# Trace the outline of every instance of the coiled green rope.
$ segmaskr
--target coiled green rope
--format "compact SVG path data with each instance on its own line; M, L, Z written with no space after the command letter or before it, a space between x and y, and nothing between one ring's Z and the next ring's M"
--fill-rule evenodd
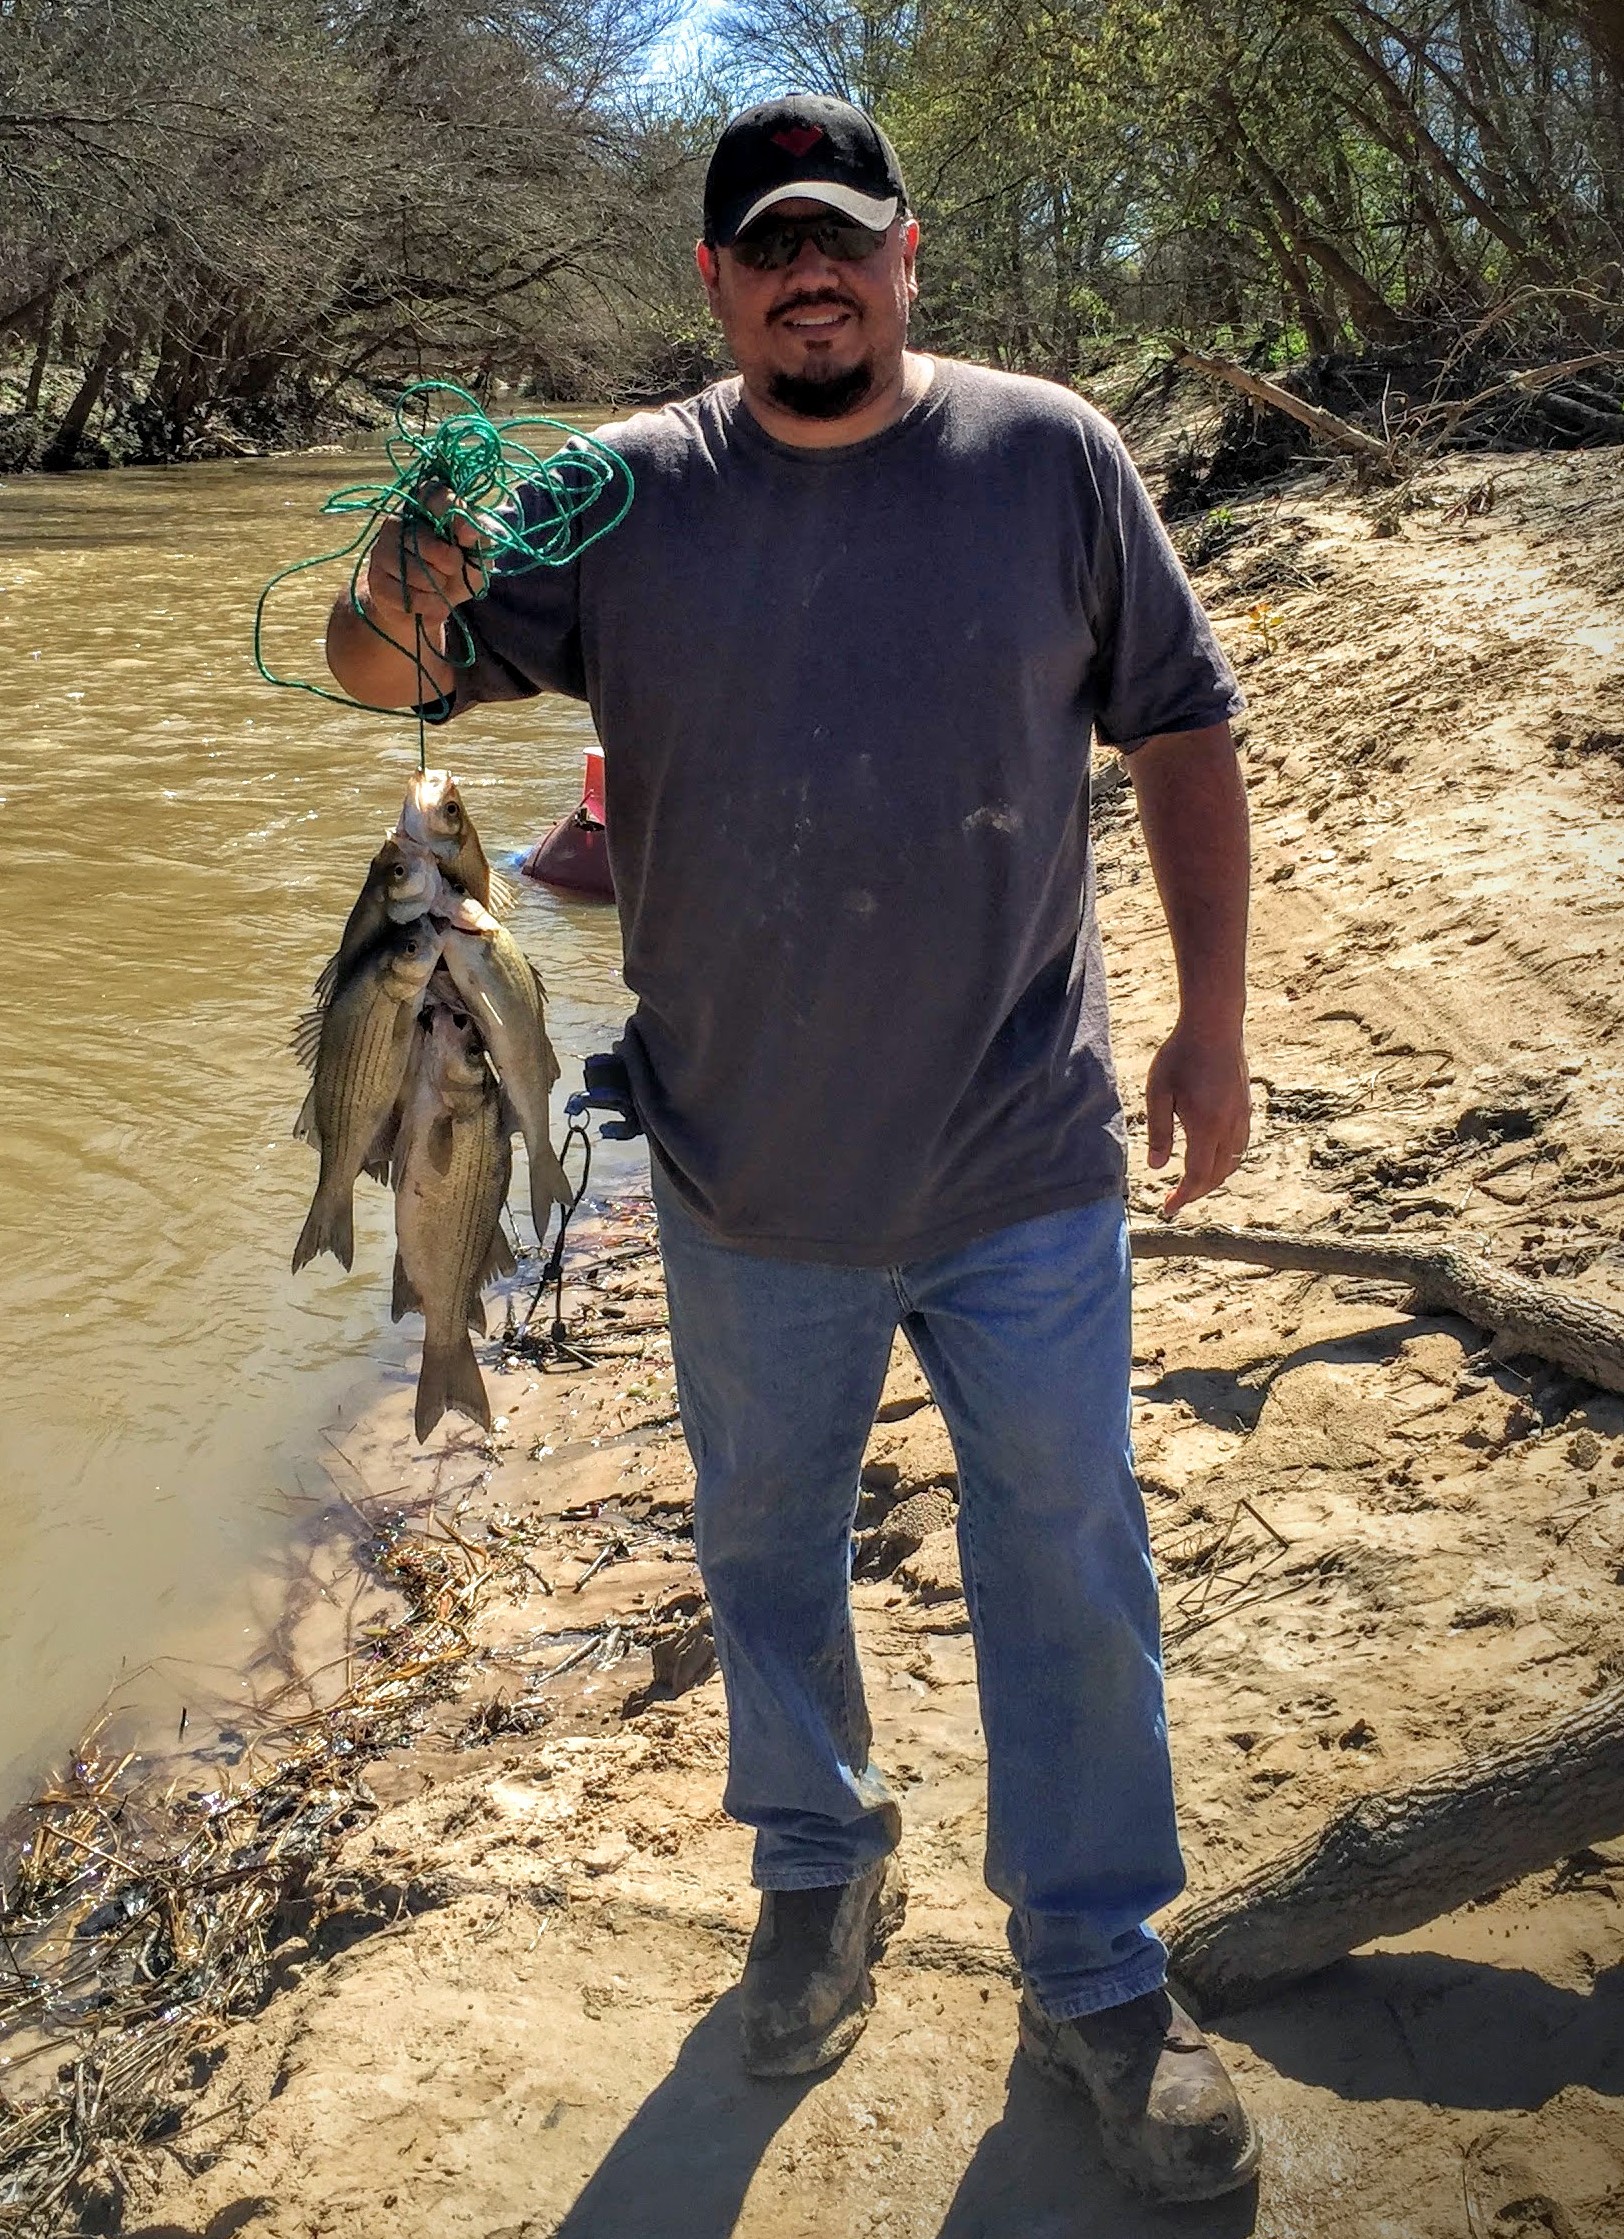
M492 576L566 564L621 524L634 498L634 481L626 461L600 439L543 414L491 421L473 395L451 382L422 381L405 388L395 406L395 431L384 447L394 476L388 483L348 485L325 500L323 514L360 516L360 525L351 541L335 550L291 563L272 576L256 604L253 647L256 668L264 681L338 704L418 721L421 760L423 713L449 712L449 701L439 691L420 691L418 709L381 708L307 679L277 674L266 657L264 639L267 606L281 585L304 572L349 560L351 606L370 629L415 661L425 687L422 623L415 623L415 645L402 645L367 614L358 596L372 547L389 518L403 523L403 554L415 556L421 535L444 536L458 520L475 530L479 544L467 559L476 597L488 590ZM471 666L475 648L466 624L453 608L445 656L457 667ZM430 425L425 403L422 430L407 425L415 405L431 396L455 398L459 409ZM565 447L545 458L520 439L520 431L551 430L568 439ZM613 508L585 532L580 521L602 503Z

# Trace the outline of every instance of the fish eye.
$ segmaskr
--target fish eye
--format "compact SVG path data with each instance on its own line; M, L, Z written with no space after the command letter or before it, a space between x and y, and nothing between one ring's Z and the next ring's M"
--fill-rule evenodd
M459 805L452 800L445 803L445 812L448 822L454 824L460 820L461 811Z

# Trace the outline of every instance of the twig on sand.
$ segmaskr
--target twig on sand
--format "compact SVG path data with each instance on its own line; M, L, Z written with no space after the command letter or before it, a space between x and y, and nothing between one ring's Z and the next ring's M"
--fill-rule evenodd
M572 1583L571 1591L578 1594L598 1572L613 1562L628 1558L631 1551L628 1543L624 1538L616 1537L604 1546L586 1570Z
M1533 1283L1443 1240L1418 1247L1379 1239L1299 1235L1265 1229L1134 1227L1130 1239L1134 1258L1199 1257L1287 1270L1380 1279L1409 1288L1416 1312L1452 1313L1494 1334L1502 1350L1531 1354L1606 1390L1624 1394L1624 1313L1582 1294Z

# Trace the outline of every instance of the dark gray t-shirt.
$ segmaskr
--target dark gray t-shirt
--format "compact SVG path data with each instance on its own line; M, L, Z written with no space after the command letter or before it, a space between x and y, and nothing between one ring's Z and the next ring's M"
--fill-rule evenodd
M462 611L477 648L457 704L557 691L587 700L605 748L609 844L635 1011L622 1044L651 1143L684 1201L722 1241L787 1258L881 1266L937 1254L998 1227L1121 1191L1126 1160L1094 915L1087 810L1091 729L1115 745L1219 722L1241 706L1237 687L1117 434L1098 413L1059 386L938 359L928 394L882 434L838 450L793 449L767 436L742 403L737 380L602 431L633 468L637 495L625 523L569 565L502 578Z

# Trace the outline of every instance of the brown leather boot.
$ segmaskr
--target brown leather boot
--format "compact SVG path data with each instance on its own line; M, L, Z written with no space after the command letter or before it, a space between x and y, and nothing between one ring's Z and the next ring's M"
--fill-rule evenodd
M1089 2097L1098 2113L1105 2156L1115 2173L1140 2193L1164 2202L1191 2202L1217 2197L1250 2183L1259 2165L1260 2147L1256 2133L1220 2058L1191 2017L1162 1989L1073 2021L1054 2021L1024 1995L1020 2015L1020 2042L1027 2057L1050 2080Z
M875 1999L869 1970L903 1920L907 1891L899 1868L886 1857L849 1884L803 1891L765 1891L741 1982L743 2057L746 2072L761 2078L810 2074L842 2057L861 2034Z

